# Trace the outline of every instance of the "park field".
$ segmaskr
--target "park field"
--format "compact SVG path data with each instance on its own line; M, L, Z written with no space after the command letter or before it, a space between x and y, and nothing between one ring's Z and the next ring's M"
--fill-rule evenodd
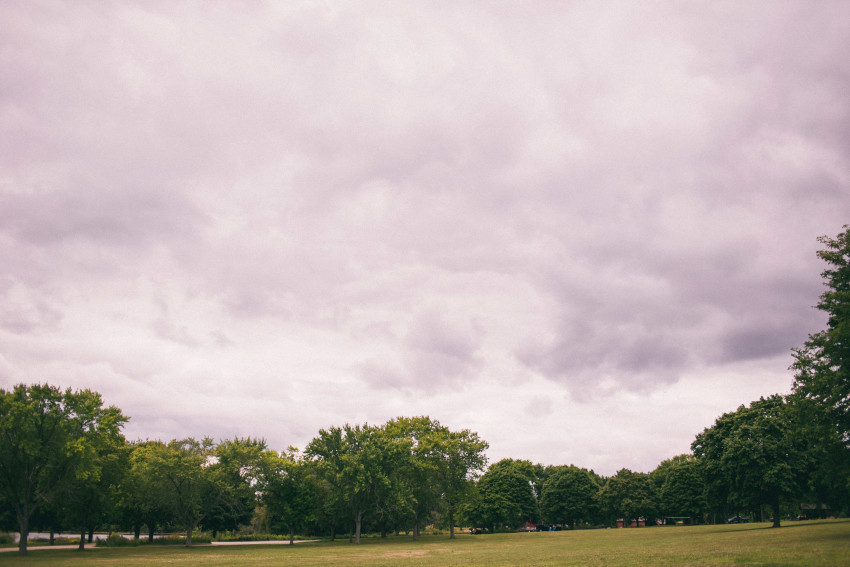
M225 547L201 545L192 548L159 546L89 549L83 552L67 550L33 550L24 558L11 553L0 553L0 565L109 566L181 566L202 565L206 567L280 565L316 566L324 565L392 566L579 565L583 566L734 565L802 565L833 566L850 565L850 520L788 522L781 529L771 529L768 524L752 524L709 526L687 526L485 535L461 535L452 541L446 536L423 536L417 543L406 537L366 538L360 546L351 545L345 540L302 543L295 545L250 545Z

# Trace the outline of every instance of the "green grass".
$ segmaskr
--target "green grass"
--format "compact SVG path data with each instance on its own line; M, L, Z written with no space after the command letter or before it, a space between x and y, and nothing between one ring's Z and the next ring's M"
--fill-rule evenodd
M346 541L303 543L294 546L274 545L219 547L204 545L191 548L171 547L100 548L85 551L37 550L22 558L10 553L0 553L0 565L45 565L58 566L107 565L135 566L166 565L178 566L201 565L208 567L228 566L295 565L301 566L334 565L390 566L531 565L633 566L656 565L800 565L831 566L850 565L850 519L788 523L780 529L770 529L768 524L663 527L470 536L465 534L452 541L446 536L424 536L417 543L403 537L386 539L368 538L358 547Z

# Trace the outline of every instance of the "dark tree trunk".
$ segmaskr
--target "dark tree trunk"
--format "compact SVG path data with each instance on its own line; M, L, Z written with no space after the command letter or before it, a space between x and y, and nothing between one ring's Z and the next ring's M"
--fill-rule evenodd
M55 532L54 528L51 527L49 534L49 545L54 545L55 541Z
M23 513L17 513L20 533L20 537L18 547L18 555L27 555L27 544L29 533L29 516L25 510Z
M136 523L134 527L134 538L137 542L140 538L141 530L141 523Z
M81 529L78 550L82 551L85 548L86 530L85 526L81 527Z
M94 527L89 527L88 536L88 543L93 543Z
M290 545L294 545L294 524L290 523L289 528L289 541Z
M361 534L362 512L358 510L355 520L355 544L361 544Z
M149 524L148 522L148 543L153 543L156 525L154 522L150 522Z
M450 535L450 539L454 539L455 537L455 530L454 521L453 510L450 506L448 514L449 519Z
M779 498L778 494L772 497L771 507L773 511L773 521L772 528L780 528L780 505Z

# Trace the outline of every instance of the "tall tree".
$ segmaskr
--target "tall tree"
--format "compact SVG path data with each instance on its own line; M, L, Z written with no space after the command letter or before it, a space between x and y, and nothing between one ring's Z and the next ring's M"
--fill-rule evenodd
M715 424L698 435L692 445L693 452L703 463L709 485L722 485L713 489L717 493L726 493L732 506L751 509L765 505L772 509L775 527L780 527L780 507L782 503L800 495L805 485L806 477L806 454L798 436L800 428L794 421L783 397L778 394L752 402L749 406L740 406L737 411L724 414L716 420Z
M101 471L97 456L104 439L120 439L120 431L127 420L115 406L104 407L100 394L89 390L63 391L47 384L29 386L21 384L8 391L0 389L0 490L15 512L20 531L19 554L26 554L30 519L37 509L63 493L73 481L99 475Z
M430 438L431 450L435 456L436 482L442 496L443 505L448 518L451 538L455 538L455 517L459 508L469 494L474 482L483 471L487 464L486 450L489 446L487 442L479 438L478 434L469 430L451 431L446 428L438 428Z
M846 443L850 444L850 225L845 225L843 231L835 239L823 235L817 240L826 247L817 252L818 257L827 263L828 267L821 273L826 289L820 297L816 307L828 315L827 328L811 335L802 347L793 350L794 362L791 367L795 372L794 392L818 403L831 420Z
M636 526L640 525L641 516L647 521L651 520L657 512L657 498L652 483L648 474L635 472L625 468L618 471L614 476L607 479L600 493L601 503L607 515L612 519L623 517L623 527L627 526L631 519L635 520Z
M294 543L294 533L297 526L302 525L312 516L317 504L318 488L311 462L306 460L295 448L290 447L286 452L267 451L264 457L264 479L262 483L262 502L266 507L270 525L278 530L282 528L288 530L290 537L290 544Z
M160 481L159 492L171 505L174 514L186 532L186 546L191 546L192 534L207 512L211 503L209 499L215 493L214 480L210 472L210 467L214 461L214 444L211 438L200 440L187 438L182 440L174 440L166 444L160 443L150 445L144 462L147 468L145 473Z
M163 443L159 441L140 441L130 445L129 469L123 479L119 490L120 508L123 519L133 528L136 539L139 538L142 525L147 527L148 541L152 543L157 527L173 521L173 508L170 496L166 493L167 489L161 478L153 474L153 465L150 461L156 457Z
M513 529L528 521L535 521L538 514L536 498L529 475L529 468L523 465L528 461L515 461L511 459L505 459L492 465L483 475L477 483L477 495L467 513L471 521L480 527L485 527L493 531L504 528Z
M593 474L588 470L572 466L559 468L551 473L543 484L541 492L540 507L541 514L546 522L557 524L568 524L574 528L577 521L589 521L597 515L600 488Z
M333 427L328 430L320 430L319 436L311 441L307 448L306 453L310 459L316 462L318 472L334 491L339 502L343 503L354 526L354 541L359 545L363 518L370 513L377 516L401 507L404 502L409 502L409 493L399 479L395 464L403 461L410 450L406 441L391 438L380 428L366 424L362 426L346 425L342 428Z
M650 474L658 499L661 513L666 516L683 517L689 517L695 519L702 519L706 509L705 498L705 483L700 464L692 454L684 454L664 461Z

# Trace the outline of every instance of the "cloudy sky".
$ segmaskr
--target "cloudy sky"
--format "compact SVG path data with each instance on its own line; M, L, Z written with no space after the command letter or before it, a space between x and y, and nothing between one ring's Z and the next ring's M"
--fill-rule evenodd
M693 437L722 413L759 397L791 389L790 350L826 322L813 306L822 290L816 236L837 234L850 219L850 5L846 2L637 2L70 2L4 0L0 2L0 387L35 381L96 390L130 416L128 438L260 436L274 448L303 447L322 427L426 414L455 429L470 428L490 443L490 461L513 456L547 464L577 464L608 475L623 467L649 472L663 459L688 451Z

